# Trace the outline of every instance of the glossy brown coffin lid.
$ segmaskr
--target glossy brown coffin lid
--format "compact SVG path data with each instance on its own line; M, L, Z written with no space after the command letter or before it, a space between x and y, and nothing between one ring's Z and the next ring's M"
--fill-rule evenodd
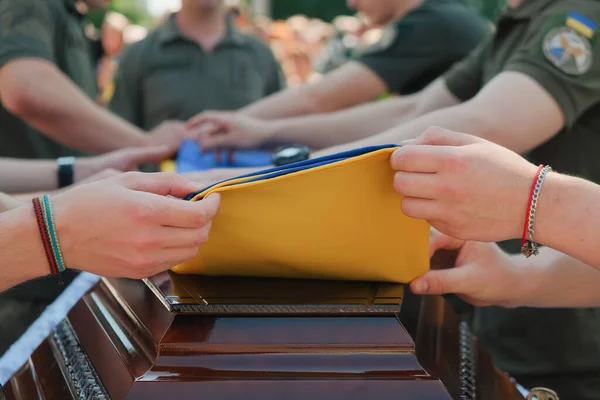
M6 388L7 399L78 399L76 391L99 394L80 398L143 399L346 399L459 399L467 392L467 399L523 399L505 375L495 370L490 359L460 327L452 310L444 299L438 297L416 298L402 305L412 307L410 326L407 330L400 314L392 312L367 313L282 313L272 316L237 311L231 314L192 315L170 312L160 298L141 281L110 279L101 282L80 300L69 314L67 322L59 328L60 335L48 338L36 351L30 360L11 380ZM475 392L468 387L469 381L461 380L460 370L466 367L459 353L461 340L471 346L472 353L478 355L473 375L477 378ZM372 305L379 290L373 289L353 298L350 304ZM95 374L70 376L69 369L91 371ZM224 300L204 294L203 301L223 304ZM188 295L198 304L197 295L211 290ZM169 292L168 284L162 282L162 291ZM65 347L72 358L65 362ZM247 298L247 293L239 292L240 298ZM272 298L261 305L274 303Z

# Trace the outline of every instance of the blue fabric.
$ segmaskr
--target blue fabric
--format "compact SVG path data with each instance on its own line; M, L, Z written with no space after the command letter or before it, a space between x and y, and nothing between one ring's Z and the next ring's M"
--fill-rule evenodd
M184 140L180 146L176 160L176 172L181 173L200 171L216 168L227 168L264 167L272 164L272 153L268 151L252 150L220 150L203 153L198 143L191 140Z
M188 195L184 200L190 200L198 194L207 190L216 185L235 179L257 176L255 179L251 179L239 183L245 183L269 179L295 172L320 166L329 164L365 154L375 151L387 148L398 147L398 145L392 144L387 145L373 146L355 149L339 153L289 164L282 166L255 172L222 181L209 186L200 191Z

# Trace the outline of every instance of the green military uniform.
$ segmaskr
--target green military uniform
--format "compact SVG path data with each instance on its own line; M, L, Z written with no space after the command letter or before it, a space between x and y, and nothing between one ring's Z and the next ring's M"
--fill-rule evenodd
M559 134L526 155L532 163L551 165L555 171L577 175L600 183L600 44L598 29L600 22L600 0L524 0L520 7L508 10L500 17L495 35L445 75L445 80L450 91L463 101L470 99L494 77L508 70L524 74L539 82L555 100L565 114L566 126ZM511 374L527 387L544 386L557 390L562 400L600 399L600 309L534 309L528 308L506 309L492 307L475 310L474 329L486 346L491 350L498 366ZM506 250L518 252L518 243L501 243ZM519 93L514 93L514 101L519 102Z
M78 86L92 98L95 98L97 88L95 74L90 55L89 43L83 31L84 17L75 9L75 0L0 0L0 68L12 60L28 57L43 59L56 65ZM0 156L27 158L55 158L61 156L79 154L73 150L65 147L44 136L17 117L9 113L4 107L0 105Z
M166 120L187 120L203 110L232 110L240 108L283 88L283 75L280 67L269 47L254 37L243 34L236 29L232 21L228 20L228 32L221 42L208 54L196 42L182 35L176 24L175 15L171 15L164 25L127 49L120 61L115 83L116 87L110 106L112 110L140 128L149 130Z
M83 28L84 18L76 9L74 0L0 0L0 68L13 60L23 58L36 58L50 62L59 67L72 81L92 98L96 95L96 81L87 41ZM0 354L4 352L11 343L18 338L35 319L47 304L51 302L63 288L57 284L54 278L49 277L24 284L3 293L0 297L0 334ZM24 158L55 158L61 156L80 154L55 142L43 135L19 118L9 113L4 107L0 105L0 156ZM73 278L74 272L69 272L64 275L67 282Z
M412 94L422 89L445 72L455 63L467 56L484 38L488 37L491 31L491 25L482 18L461 0L426 0L422 5L385 29L379 42L367 49L365 53L358 57L358 61L368 67L386 83L389 92L402 95Z

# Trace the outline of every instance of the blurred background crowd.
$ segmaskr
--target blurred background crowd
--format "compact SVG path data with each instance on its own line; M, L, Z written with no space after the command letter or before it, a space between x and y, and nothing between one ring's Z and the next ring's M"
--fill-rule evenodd
M228 5L240 31L254 35L269 45L283 69L288 87L314 80L341 65L354 55L381 39L382 27L369 25L367 19L347 7L346 0L304 0L300 2L293 0L227 0ZM112 0L108 10L90 12L89 17L88 35L94 44L94 57L97 63L97 72L99 89L98 102L105 105L109 102L114 91L113 78L118 65L119 54L125 47L146 37L149 32L162 25L169 15L180 8L182 0ZM465 0L488 20L493 21L505 5L505 0Z

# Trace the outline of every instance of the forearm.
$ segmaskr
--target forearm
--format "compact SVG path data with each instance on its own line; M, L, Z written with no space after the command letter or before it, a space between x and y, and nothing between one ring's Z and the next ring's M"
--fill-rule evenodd
M521 302L523 306L540 307L600 307L600 271L593 268L565 254L549 248L543 248L537 256L525 259L522 255L514 255L514 261L522 272L523 276L521 280L525 288L515 288L524 296Z
M262 119L277 119L312 114L332 112L368 102L374 100L386 91L386 86L382 79L369 68L358 62L350 61L315 82L284 90L261 101L242 109L242 114Z
M403 121L413 117L416 103L413 97L403 97L382 101L378 101L332 113L276 120L269 122L273 140L285 143L302 143L314 149L318 149L364 139L397 125Z
M304 115L312 114L316 112L317 107L311 103L310 86L303 85L298 87L286 89L240 109L240 113L244 115L261 119L268 120L282 118L287 118Z
M20 193L30 191L44 191L56 189L58 186L57 169L57 165L56 161L50 160L36 160L4 158L0 158L0 188L4 191L10 193Z
M427 129L433 126L440 126L450 130L467 133L482 137L489 136L490 128L486 123L485 119L478 116L463 104L452 107L445 108L434 111L373 136L367 137L360 140L325 149L316 153L315 157L367 146L389 144L399 144L407 140L416 138Z
M0 192L0 213L2 213L11 210L20 206L23 204L23 200L13 196L7 194L2 192Z
M549 173L542 187L536 212L534 240L538 242L568 254L600 270L600 249L597 238L600 227L600 185L585 180L555 173Z
M97 153L128 147L147 145L148 138L142 131L96 104L52 65L44 61L26 59L12 62L3 67L0 76L0 94L7 109L56 141L70 147L88 152Z
M0 214L0 247L1 251L0 262L0 292L26 281L46 275L49 271L33 210L28 204Z

